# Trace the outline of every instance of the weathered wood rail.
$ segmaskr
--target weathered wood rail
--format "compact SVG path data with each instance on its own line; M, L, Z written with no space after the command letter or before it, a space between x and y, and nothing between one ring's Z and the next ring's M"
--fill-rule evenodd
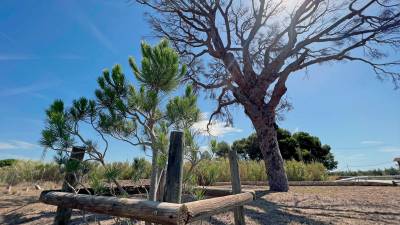
M255 197L254 193L250 192L246 192L238 194L212 198L180 204L176 203L159 202L137 199L99 196L83 194L77 194L58 191L43 191L40 196L40 201L47 204L66 207L67 208L84 210L90 212L105 214L113 216L129 218L166 225L173 224L179 225L186 224L202 219L206 217L220 213L251 202Z
M289 181L289 186L395 186L394 184L388 183L377 182L365 181L345 181L341 182L335 181ZM242 181L241 183L242 185L261 186L268 186L268 182L264 181ZM222 186L231 185L231 182L217 182L213 185L216 186Z

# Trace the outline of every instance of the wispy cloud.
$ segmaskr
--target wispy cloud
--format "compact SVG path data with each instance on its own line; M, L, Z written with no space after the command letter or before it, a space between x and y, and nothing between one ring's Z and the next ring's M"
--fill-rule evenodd
M117 51L113 44L107 36L98 27L90 18L80 7L79 5L74 3L75 2L69 2L73 4L74 11L73 15L81 25L82 26L87 29L96 40L103 46L111 52L115 54L117 53Z
M231 126L227 126L226 123L214 120L212 122L209 127L209 130L207 130L207 126L209 121L208 118L208 113L202 113L201 117L202 119L194 124L192 127L195 131L199 132L201 135L206 136L222 136L227 134L234 133L242 132L242 130Z
M37 56L28 54L10 54L0 53L0 61L4 61L19 60L31 60L40 59Z
M0 53L0 61L19 61L30 60L47 59L51 59L70 60L81 60L85 58L81 56L76 54L68 53L61 53L59 54L46 57L40 57L36 55L29 54L11 53Z
M39 148L39 146L35 144L30 143L25 141L17 140L12 140L8 141L0 141L0 150L9 150L13 149L28 150Z
M87 18L85 22L86 24L86 26L95 38L105 47L110 51L115 54L117 53L117 52L114 46L110 40L108 38L92 21Z
M58 59L69 60L81 60L85 58L81 56L80 55L68 53L63 53L58 55L57 55L54 57Z
M391 153L400 153L400 147L394 146L389 146L385 147L380 148L379 152L380 150L380 152Z
M366 140L359 142L364 145L379 145L384 144L384 142L375 140Z
M32 93L44 90L52 87L58 84L54 82L41 82L39 83L35 83L24 86L15 87L11 88L6 88L0 91L0 97L5 97L19 95L23 94Z

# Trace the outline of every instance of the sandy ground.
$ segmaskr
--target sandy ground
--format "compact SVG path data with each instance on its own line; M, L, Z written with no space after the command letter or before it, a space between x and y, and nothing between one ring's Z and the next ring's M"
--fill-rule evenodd
M258 198L252 204L245 206L246 224L348 224L400 224L400 187L356 187L292 187L288 193L274 193L260 190L257 192ZM6 194L4 186L0 187L0 224L8 225L11 224L51 224L55 213L56 207L43 204L38 202L38 196L41 190L36 190L32 187L27 192L23 184L13 189L14 194ZM196 224L233 224L233 212L227 212L211 217ZM117 220L108 216L101 215L85 214L86 220L91 224L120 224ZM83 221L82 212L75 210L72 220L72 224L85 224ZM41 184L46 189L51 189L55 188L55 184ZM255 189L257 187L246 187Z

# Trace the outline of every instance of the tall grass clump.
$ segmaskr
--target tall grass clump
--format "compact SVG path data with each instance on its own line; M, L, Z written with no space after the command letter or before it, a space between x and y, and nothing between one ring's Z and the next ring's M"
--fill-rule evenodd
M220 158L212 160L202 160L192 172L197 179L199 185L210 185L216 182L229 182L231 178L230 175L229 160L224 158ZM305 163L296 161L286 161L285 166L287 174L289 180L294 181L322 181L327 179L327 170L322 163ZM263 161L241 160L239 162L239 167L240 179L243 181L267 181L267 176L265 170L265 165ZM185 165L184 171L186 174L190 165Z
M107 173L115 173L115 178L119 180L128 180L149 179L151 172L151 163L143 158L135 158L131 164L127 161L123 162L114 162L106 164L106 168L97 163L93 163L94 165L90 168L89 172L89 176L103 177L104 178Z
M286 161L285 163L285 167L289 182L290 181L322 181L327 180L328 176L327 170L322 163L315 162L306 164L307 163L292 160L290 161Z
M65 167L64 165L60 165L54 162L46 162L27 160L8 160L4 162L0 168L0 184L16 185L23 182L37 183L47 181L59 183L63 181L64 177ZM83 182L90 182L90 179L97 180L103 180L111 173L116 179L123 180L131 180L146 179L150 177L151 169L151 164L143 158L135 158L132 163L127 162L115 162L107 164L106 167L102 166L98 163L94 162L86 162L82 165L84 173L88 175L83 178ZM85 179L88 177L89 181Z
M29 182L34 183L40 181L47 181L58 182L62 179L62 175L60 172L59 166L55 163L43 163L38 161L24 160L18 160L11 164L13 165L5 166L0 168L0 183L4 183L10 185L15 185L24 182Z

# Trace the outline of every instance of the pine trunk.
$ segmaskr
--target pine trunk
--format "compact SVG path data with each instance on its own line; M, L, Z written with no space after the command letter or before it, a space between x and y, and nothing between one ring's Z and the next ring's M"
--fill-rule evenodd
M152 171L150 183L149 198L150 201L156 201L158 185L159 173L159 168L157 158L158 160L158 151L154 149L152 151Z
M164 197L164 193L166 181L166 166L164 169L160 170L159 175L159 180L157 196L157 201L158 201L162 202Z
M283 159L281 155L277 139L277 132L275 128L275 114L260 110L260 111L250 112L248 109L246 112L249 116L255 128L258 137L260 150L261 150L264 160L270 188L270 191L287 192L289 189L288 182Z

